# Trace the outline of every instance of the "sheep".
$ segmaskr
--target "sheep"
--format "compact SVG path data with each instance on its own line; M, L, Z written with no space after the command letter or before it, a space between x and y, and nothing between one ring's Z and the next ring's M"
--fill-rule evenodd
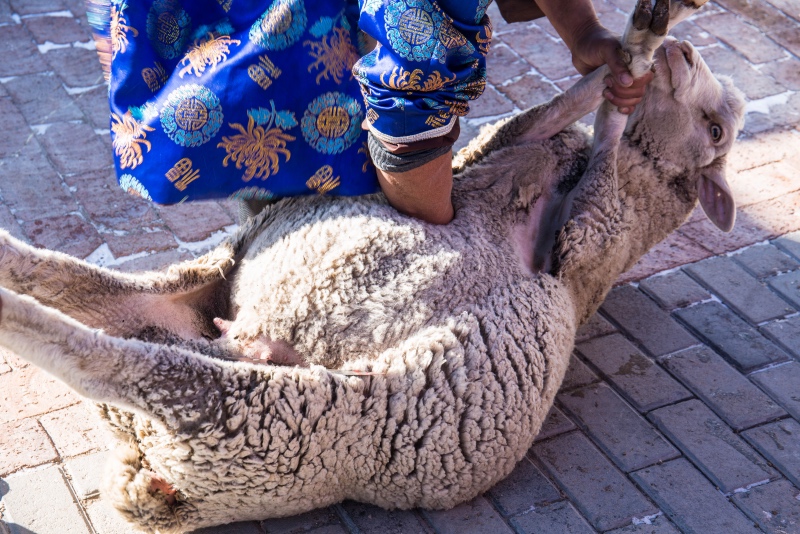
M697 9L707 0L683 0L667 8L667 0L639 0L623 39L634 75L640 75L655 55L655 77L645 99L628 119L601 101L607 69L596 70L555 99L490 127L456 157L455 218L448 226L430 225L395 212L381 195L355 198L304 197L283 200L244 225L234 237L206 255L157 273L125 274L99 268L63 254L30 247L3 232L0 236L0 344L55 375L95 402L121 442L106 479L104 496L129 522L148 532L175 533L228 522L289 516L349 499L389 508L448 508L477 496L508 475L532 444L565 374L578 326L595 312L617 276L688 217L698 200L714 223L729 230L734 218L733 200L725 182L724 161L743 119L743 99L727 79L715 79L691 44L664 38L667 26ZM571 123L599 107L594 138Z

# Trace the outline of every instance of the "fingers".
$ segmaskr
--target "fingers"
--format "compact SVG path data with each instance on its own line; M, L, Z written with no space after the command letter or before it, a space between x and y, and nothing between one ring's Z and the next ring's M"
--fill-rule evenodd
M631 86L634 80L626 64L623 59L623 55L620 53L621 47L618 40L614 39L605 42L601 53L605 62L609 66L616 85L623 87L627 87Z
M621 113L628 114L632 112L635 106L640 103L645 93L646 87L653 78L653 73L649 71L643 76L633 81L632 85L626 86L621 86L616 83L612 77L606 77L605 81L607 88L603 93L604 97L617 107Z

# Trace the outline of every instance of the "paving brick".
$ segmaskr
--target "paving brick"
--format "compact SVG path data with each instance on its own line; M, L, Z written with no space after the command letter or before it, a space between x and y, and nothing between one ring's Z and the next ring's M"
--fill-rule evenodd
M5 203L0 203L0 227L14 237L23 241L27 240L22 231L22 229L17 220ZM2 180L2 176L0 174L0 181Z
M173 249L130 260L113 267L121 272L136 272L156 270L162 270L171 265L194 258L189 252Z
M303 532L318 532L317 529L332 526L340 526L340 522L334 508L328 508L319 509L292 517L272 519L266 520L262 522L262 527L267 534L293 534Z
M89 530L80 513L58 468L54 466L48 468L18 475L4 479L10 488L3 498L7 515L4 519L9 521L11 534L89 534ZM41 503L48 503L44 507Z
M77 215L67 215L41 219L37 219L23 225L24 232L35 246L63 252L81 258L88 256L101 245L102 241L94 227L83 218Z
M747 115L744 130L748 134L754 134L779 128L789 128L797 126L800 122L800 94L795 93L791 95L784 101L770 106L769 113L762 113L755 110Z
M629 285L617 288L608 295L601 309L617 323L649 352L655 356L659 356L680 350L694 345L699 342L679 325L665 312L642 292L638 291L635 287Z
M669 439L722 491L726 493L777 477L777 473L721 420L699 401L692 400L653 411L648 416Z
M703 288L682 271L674 271L667 274L653 276L644 280L640 283L639 288L645 292L662 307L668 310L685 307L689 305L709 299L711 295Z
M107 503L102 499L95 499L84 503L84 507L89 518L97 534L133 534L134 531L129 523L125 522L121 515ZM241 534L261 534L261 530L254 532L249 532L245 531Z
M596 532L574 508L569 502L564 501L544 507L537 508L529 513L512 518L510 522L518 532L529 534L538 534L542 533L553 534L592 534Z
M760 327L761 332L774 341L785 350L796 358L800 360L800 316L794 316L786 320L778 321L765 324Z
M122 258L143 253L161 252L170 250L176 248L178 244L172 232L163 226L159 225L150 227L145 230L133 231L120 235L115 233L103 234L104 239L115 258Z
M104 79L96 52L82 47L55 48L43 54L43 58L54 72L63 80L66 86L73 88L79 88L90 87L104 83Z
M103 451L76 458L66 462L66 472L69 476L70 483L79 499L86 499L97 496L99 494L106 463L109 455L108 451Z
M771 76L788 89L794 91L800 90L800 73L796 67L796 58L787 57L783 60L771 62L761 67L762 72Z
M51 68L43 61L39 52L26 28L21 25L6 25L0 32L0 47L5 57L14 59L0 62L0 77L5 77L44 72Z
M682 22L669 31L671 35L679 40L687 40L697 47L719 44L719 40L711 33L704 30L696 25L691 19Z
M595 313L585 324L579 327L576 336L576 343L580 343L584 341L616 332L616 328L598 313Z
M695 23L699 26L714 34L728 45L744 56L752 63L759 64L786 57L785 51L769 40L764 38L763 33L756 27L745 22L740 18L730 13L720 13L696 18Z
M488 78L491 83L496 85L500 85L511 79L524 74L531 70L531 66L511 49L508 45L503 42L502 38L496 38L492 44L487 55L487 64L492 67L488 70Z
M800 191L796 191L769 200L742 207L738 212L738 219L740 220L748 218L761 226L765 232L767 238L771 239L789 232L800 230L800 218L796 214L796 209L800 202ZM796 102L798 106L798 118L800 118L800 98L796 98ZM800 95L796 94L793 100Z
M733 502L768 534L785 534L789 532L800 532L800 491L785 480L781 480L753 488L749 492L739 493L732 496Z
M28 135L30 131L24 117L9 97L2 97L0 100L0 115L3 119L3 127L0 131L0 156L3 160L3 166L0 166L0 172L4 175L12 175L13 171L6 167L9 163L7 158L17 155L29 142Z
M64 181L71 186L75 196L86 210L88 216L96 223L103 226L105 230L124 231L140 231L144 227L151 227L156 225L157 215L152 203L127 193L118 186L113 170L105 170L79 174L64 178ZM168 248L176 245L174 238Z
M750 378L765 391L793 417L800 422L800 387L800 365L796 362L789 362L789 363L767 369L750 375Z
M561 386L562 391L570 390L590 384L599 380L598 378L574 353L571 357L569 366Z
M746 440L752 445L780 471L785 476L796 486L800 486L800 423L792 419L784 419L784 420L772 423L746 431L742 433Z
M87 401L40 416L40 422L52 440L62 458L72 457L89 452L107 448L109 443L113 443L113 437L105 427L103 422L92 411L93 406Z
M783 351L723 305L717 302L707 302L675 312L678 317L685 322L703 339L710 345L725 355L740 370L748 371L768 364L788 360L789 356ZM737 334L731 336L732 331Z
M83 113L71 100L61 84L61 80L51 73L20 76L8 81L5 86L18 108L29 124L50 124L48 123L83 119Z
M540 430L535 439L536 442L547 439L552 437L575 429L576 428L573 422L562 413L556 406L552 406Z
M617 387L623 397L641 413L688 398L692 395L682 386L619 334L613 334L577 345L577 350L597 367L606 379Z
M635 481L656 503L682 532L701 534L714 532L736 534L752 533L758 532L748 520L723 496L685 459L681 458L662 464L650 467L631 474Z
M730 258L726 257L716 257L684 268L688 273L718 296L735 311L740 315L755 324L781 317L794 311L783 300L779 298Z
M708 249L700 245L693 239L678 232L674 232L665 239L650 249L632 268L621 275L616 283L628 283L642 279L662 271L702 260L713 255Z
M0 182L0 186L5 204L14 211L15 218L27 222L37 218L63 216L78 209L78 205L62 184L61 179L42 154L37 142L33 140L17 154L5 160L0 170L4 179Z
M552 477L575 505L596 529L605 530L621 527L630 523L633 518L654 514L658 512L609 461L580 432L573 432L535 445L532 450Z
M773 243L778 247L800 260L800 232L793 232L776 239Z
M800 187L795 170L796 165L787 158L752 169L740 171L732 175L729 180L729 184L735 199L738 209L762 202L772 200L797 191ZM752 124L755 119L756 114L750 114L747 119Z
M722 254L761 242L775 236L771 229L763 227L761 223L743 212L739 211L734 229L728 233L723 233L718 229L705 217L698 220L685 223L676 231L695 242L701 243L704 248L715 254Z
M11 364L13 371L0 376L0 406L4 406L0 413L0 423L10 422L56 410L76 403L80 400L75 393L60 381L56 380L43 371L16 358L10 361L7 355L7 361Z
M543 504L557 501L562 499L561 494L553 485L528 458L523 458L518 464L510 475L496 485L489 491L488 495L503 516L511 516L529 511Z
M388 511L375 506L349 501L342 503L343 508L362 534L402 534L414 532L424 533L432 531L415 512L398 510Z
M503 40L523 58L545 76L554 80L575 74L571 61L571 55L567 47L563 43L555 41L546 37L543 30L536 26L529 26L523 29L516 30L506 35Z
M33 467L57 460L58 456L47 435L35 419L29 418L0 425L0 471L0 475L11 473L27 467Z
M758 278L763 278L796 269L800 266L800 262L787 255L771 244L751 247L738 254L732 256L732 259L746 269L749 273Z
M720 46L712 46L702 50L703 59L712 71L717 74L724 74L732 77L736 86L751 100L756 100L784 92L785 88L769 76L761 73L757 70L746 60L733 51Z
M71 44L77 42L88 42L92 40L92 34L88 24L81 24L80 19L71 17L53 16L29 17L23 22L38 44L43 44L47 42L58 44Z
M483 93L480 98L470 103L469 118L476 118L503 115L511 112L516 108L513 102L505 96L497 91L493 86L487 84Z
M190 534L262 534L262 531L258 524L254 522L238 522L225 525L218 526L200 529L192 531ZM318 530L314 530L317 534L323 534Z
M108 98L108 89L106 85L102 84L94 88L73 96L74 103L82 110L92 126L97 129L110 129L110 112Z
M234 223L230 216L215 202L205 201L179 204L168 206L160 206L158 210L162 218L167 225L175 234L178 239L187 242L196 242L207 238L213 233Z
M678 530L674 527L664 515L660 515L653 519L648 519L648 522L642 522L619 529L608 532L607 534L680 534Z
M36 136L53 162L57 170L66 174L84 173L88 171L106 169L113 165L112 154L107 151L92 127L83 123L61 123L51 124L43 135Z
M605 384L602 383L559 395L558 400L579 422L600 449L623 471L628 472L671 459L679 456L678 451L670 444L645 420L630 407Z
M504 522L501 516L484 497L481 496L448 510L438 511L425 511L424 515L433 526L438 534L461 534L466 531L476 534L513 534L513 530Z
M515 103L517 107L524 110L547 101L558 93L556 89L547 79L535 74L527 74L512 82L497 87L498 91Z
M38 14L59 11L66 9L66 6L62 0L10 0L10 4L14 12L21 16L34 14Z
M800 311L800 271L794 271L794 272L778 275L767 280L770 287L782 295L785 299L789 301Z
M662 364L676 376L713 410L735 429L739 430L781 417L786 414L783 409L729 365L718 355L706 347L701 347L682 352L664 360Z

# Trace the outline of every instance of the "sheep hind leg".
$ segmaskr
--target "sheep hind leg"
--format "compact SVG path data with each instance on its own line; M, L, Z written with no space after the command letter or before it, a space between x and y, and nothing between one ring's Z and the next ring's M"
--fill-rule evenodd
M215 316L227 315L227 283L224 276L233 268L233 250L224 245L198 259L171 267L167 272L157 273L128 274L101 268L65 254L34 248L0 230L0 286L31 296L43 304L56 309L91 327L102 328L113 335L134 336L144 329L153 327L173 333L183 338L216 337L216 332L210 320Z

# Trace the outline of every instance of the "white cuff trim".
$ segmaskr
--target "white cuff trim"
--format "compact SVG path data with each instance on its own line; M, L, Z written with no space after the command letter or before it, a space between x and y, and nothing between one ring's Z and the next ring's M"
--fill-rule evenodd
M451 131L454 126L457 119L457 116L452 116L449 123L441 127L416 134L408 136L396 137L384 134L375 129L372 123L368 125L370 132L377 138L382 141L394 144L406 144L438 137L445 135Z

